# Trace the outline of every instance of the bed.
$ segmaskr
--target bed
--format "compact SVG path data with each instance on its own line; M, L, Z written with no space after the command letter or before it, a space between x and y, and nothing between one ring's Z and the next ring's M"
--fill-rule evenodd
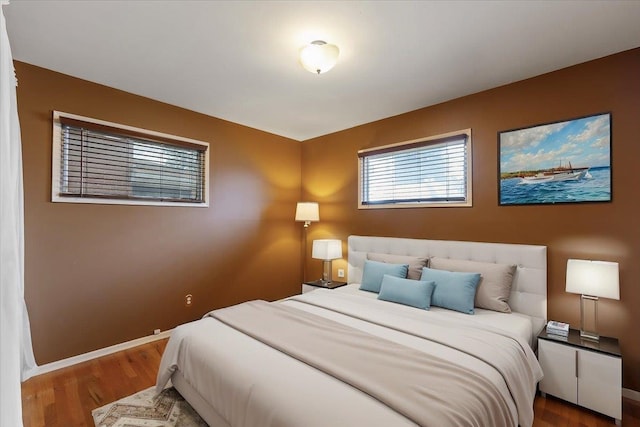
M543 377L533 350L538 332L543 328L546 317L546 246L363 236L349 236L348 241L348 285L334 290L321 289L272 303L255 301L211 312L202 319L175 328L162 358L156 386L158 392L171 383L211 426L364 426L469 425L532 426L536 384ZM396 269L398 259L420 259L442 265L460 267L448 269L468 277L469 265L490 268L481 276L477 298L495 267L512 266L508 299L496 303L509 305L510 313L472 306L472 314L431 305L429 310L378 299L392 279L385 275L380 293L362 290L371 280L373 268ZM442 274L435 266L422 274ZM424 280L432 291L439 288Z

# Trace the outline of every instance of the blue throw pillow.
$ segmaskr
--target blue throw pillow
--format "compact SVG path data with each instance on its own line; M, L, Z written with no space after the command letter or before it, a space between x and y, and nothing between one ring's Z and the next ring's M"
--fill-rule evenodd
M432 296L431 303L433 305L457 311L468 314L474 314L474 300L476 292L481 276L479 273L466 273L432 269L425 267L422 272L420 281L434 281L436 286Z
M421 281L409 279L404 279L384 274L378 299L402 304L428 310L430 308L432 295L435 287L434 281Z
M365 260L361 285L359 289L379 293L383 277L386 274L396 277L406 278L408 270L408 264L392 264L381 262Z

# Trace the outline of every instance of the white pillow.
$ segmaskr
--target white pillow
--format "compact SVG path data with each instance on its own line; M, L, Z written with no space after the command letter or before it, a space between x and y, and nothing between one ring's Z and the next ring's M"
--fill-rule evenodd
M367 259L374 261L395 264L408 264L409 267L407 277L408 279L419 280L422 273L422 268L427 266L428 258L426 257L420 257L400 255L379 253L367 253Z

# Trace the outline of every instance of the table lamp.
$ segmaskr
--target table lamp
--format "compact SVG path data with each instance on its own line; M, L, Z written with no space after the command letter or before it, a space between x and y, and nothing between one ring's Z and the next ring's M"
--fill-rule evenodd
M326 239L322 239L320 240L314 240L312 250L312 258L323 260L323 275L322 280L324 283L328 283L332 282L332 260L342 258L342 246L340 240Z
M566 282L566 291L572 293L581 294L581 329L580 334L582 338L598 341L599 337L597 326L597 305L599 297L619 300L619 274L618 263L612 262L570 259L567 261Z

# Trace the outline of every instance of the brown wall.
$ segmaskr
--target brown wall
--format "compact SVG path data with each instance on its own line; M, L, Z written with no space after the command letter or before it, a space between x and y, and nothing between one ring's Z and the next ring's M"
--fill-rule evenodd
M31 322L36 361L42 364L151 334L157 328L164 330L197 318L212 309L255 298L272 300L300 292L300 224L292 221L301 189L300 161L301 146L298 142L22 63L16 62L18 81L18 105L22 131L25 199L25 295ZM52 109L210 142L210 208L127 206L51 203ZM193 294L194 304L189 309L183 305L186 293Z
M548 246L548 317L552 319L571 323L573 327L579 327L579 295L565 293L564 282L567 258L580 258L616 261L620 263L621 301L601 299L600 304L599 323L601 334L619 337L623 353L624 387L640 390L640 341L637 327L640 323L640 229L637 219L640 205L640 48L498 88L304 142L302 153L303 198L320 202L321 222L311 225L309 239L333 237L345 240L350 234L536 244ZM602 112L612 112L612 154L613 202L606 203L524 206L498 206L498 173L497 132L506 130L594 114ZM357 150L472 127L473 149L473 208L435 208L357 210ZM321 275L321 263L307 258L308 277ZM345 265L345 259L334 263L334 270Z
M308 240L330 237L345 239L352 234L539 244L548 245L549 318L579 325L579 296L564 292L564 277L567 258L589 258L620 262L621 301L600 300L600 332L621 338L624 366L624 387L640 390L640 341L635 327L640 324L640 228L637 224L640 146L640 48L613 56L304 142L297 142L18 62L18 98L23 144L25 196L25 294L31 320L35 357L42 364L143 336L158 328L165 330L199 317L208 310L254 298L275 299L299 292L300 224L292 221L296 201L301 198L320 202L321 221L310 226ZM152 207L51 203L51 113L53 109L206 141L211 144L210 208ZM499 207L497 197L497 131L610 111L612 115L613 199L612 203ZM357 210L357 150L467 128L473 131L473 208ZM322 263L307 256L307 278L320 277ZM194 306L186 309L183 302L186 293L194 294ZM334 262L334 269L347 266L345 260Z

